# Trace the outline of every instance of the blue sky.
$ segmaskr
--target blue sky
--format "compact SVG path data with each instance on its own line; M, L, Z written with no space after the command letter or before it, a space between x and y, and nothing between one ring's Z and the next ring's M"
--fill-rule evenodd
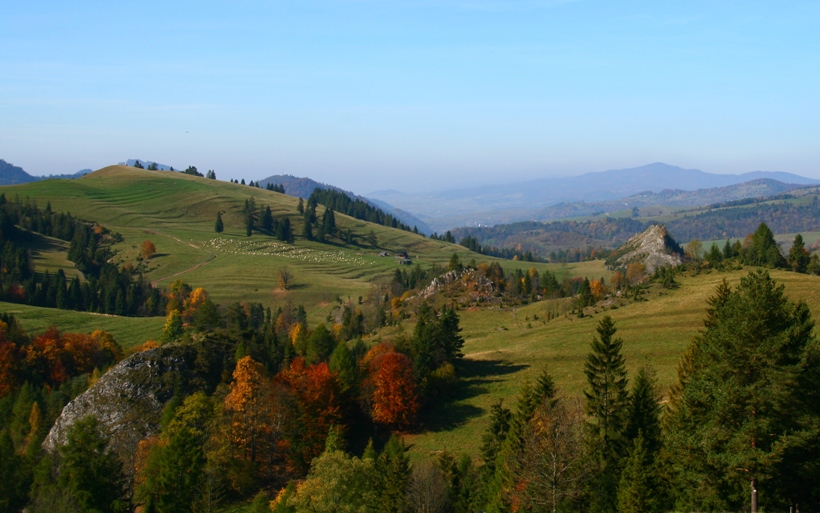
M657 161L722 173L777 169L820 178L820 2L691 1L657 2L442 0L321 1L303 0L284 2L4 2L0 40L0 157L36 174L72 172L134 158L215 170L219 178L257 179L281 172L311 177L362 193L378 189L421 190L631 167Z

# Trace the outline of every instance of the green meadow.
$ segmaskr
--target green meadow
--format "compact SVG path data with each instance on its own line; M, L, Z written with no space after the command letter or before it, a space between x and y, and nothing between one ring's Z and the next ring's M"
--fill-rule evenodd
M459 245L428 239L418 235L357 220L340 214L336 215L338 228L349 228L362 243L371 230L376 236L376 246L348 245L335 238L324 244L300 238L302 218L297 211L298 198L252 187L170 172L148 171L121 166L111 166L75 180L49 180L0 188L8 199L34 200L41 208L50 203L54 211L69 212L83 219L99 223L123 236L123 242L114 245L116 262L137 264L142 242L149 239L157 246L157 253L146 263L145 277L157 286L166 287L176 279L182 279L192 286L205 288L217 303L228 304L237 301L259 302L267 306L304 304L312 324L324 321L337 299L364 297L375 287L388 281L399 265L394 254L405 250L420 266L446 265L454 252L466 263L475 258L476 262L497 260L471 252ZM242 214L244 202L253 197L260 210L269 205L275 217L289 216L296 236L295 244L286 244L262 233L246 237ZM69 277L78 273L67 259L68 243L34 234L32 252L38 272L64 270ZM40 309L29 317L35 330L52 324L87 331L99 328L97 317L50 309ZM600 263L593 262L565 265L556 265L498 260L505 269L536 267L540 271L550 269L561 277L581 274L597 277L610 275ZM124 345L133 345L159 336L163 324L156 320L129 319L123 323L146 324L145 330L124 329ZM284 266L294 278L288 291L277 286L278 271ZM222 212L225 232L217 234L213 230L217 212ZM386 250L391 256L379 257Z
M702 326L708 299L723 279L734 285L752 269L739 271L702 273L696 276L678 276L679 288L668 290L653 286L645 301L624 303L617 308L598 308L596 314L580 318L573 315L564 315L547 322L546 312L560 310L552 301L537 302L521 308L460 311L465 357L460 370L465 379L449 401L430 412L428 424L419 432L407 436L416 457L443 450L477 455L481 437L487 425L490 406L501 399L507 407L512 407L519 389L526 380L533 382L544 369L548 370L564 395L580 399L585 385L584 364L598 322L605 314L612 317L624 342L623 351L630 375L643 365L652 366L664 394L675 380L678 358ZM776 281L785 285L786 294L794 300L806 300L816 320L820 318L820 277L781 271L769 271Z
M120 233L124 240L114 247L118 264L137 263L142 241L152 240L158 251L147 263L145 277L159 286L168 286L174 279L183 279L194 287L204 287L217 303L226 304L236 301L257 301L267 306L305 304L311 325L324 321L338 299L357 298L388 282L395 270L401 268L393 254L406 250L420 266L446 265L455 251L463 262L496 260L455 245L337 215L337 226L351 229L361 242L372 230L378 240L375 246L348 245L333 238L328 245L300 238L302 219L297 210L298 199L275 192L180 174L113 166L76 180L50 180L0 188L7 198L30 198L43 207L49 201L54 211L66 211ZM674 381L677 359L702 324L707 300L723 278L735 284L747 271L711 272L679 277L680 287L671 291L652 287L645 302L617 301L582 318L567 314L564 300L541 301L517 308L499 307L460 310L465 357L458 371L464 378L446 402L425 414L425 423L418 432L408 434L415 458L440 449L477 454L490 406L499 399L512 406L520 386L548 368L564 394L580 398L584 385L583 366L597 323L604 314L613 316L623 341L629 371L651 364L664 391ZM64 331L108 330L126 348L160 336L164 318L129 318L0 303L0 310L15 314L29 332L38 333L54 324ZM260 208L269 206L275 216L289 216L297 239L293 245L259 233L247 238L241 213L245 200L252 196ZM31 249L38 271L75 273L64 241L34 236ZM609 279L611 275L601 260L574 264L547 264L497 260L506 270L535 268L540 272L550 270L561 278L572 276ZM774 270L773 277L784 284L790 297L807 301L816 317L820 312L820 278ZM412 323L382 330L371 341L412 333ZM293 275L292 287L284 291L277 286L277 273L284 266ZM222 212L226 230L219 235L213 231L217 212ZM805 242L814 243L814 233ZM392 256L379 257L384 250Z

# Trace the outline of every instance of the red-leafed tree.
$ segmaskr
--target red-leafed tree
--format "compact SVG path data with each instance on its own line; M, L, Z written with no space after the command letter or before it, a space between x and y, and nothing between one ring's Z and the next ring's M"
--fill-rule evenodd
M419 407L417 386L414 379L412 362L406 355L395 352L387 352L379 355L370 362L371 373L369 379L372 385L371 415L374 421L399 429L404 429L412 425L415 420Z
M329 430L333 426L343 427L340 386L335 376L330 371L326 363L307 366L304 358L299 357L293 360L289 368L282 371L278 377L278 381L289 386L296 400L298 410L296 428L289 434L291 460L296 468L306 469L312 459L322 453Z
M15 390L19 384L19 357L17 347L13 342L7 339L7 331L8 327L6 323L0 321L0 398Z
M23 348L25 365L29 378L52 387L58 386L74 376L92 372L96 369L103 369L121 359L123 355L122 350L110 334L99 330L91 334L66 333L62 334L53 326L44 333L34 338L29 345Z

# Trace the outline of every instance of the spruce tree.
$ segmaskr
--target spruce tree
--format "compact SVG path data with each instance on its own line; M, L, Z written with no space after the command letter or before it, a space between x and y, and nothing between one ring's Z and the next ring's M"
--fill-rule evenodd
M805 273L808 266L811 260L811 254L806 250L802 235L798 233L795 237L793 244L789 252L788 261L789 266L796 272L801 273Z
M820 347L813 333L814 323L806 303L788 301L782 285L778 286L765 271L755 271L744 277L734 290L724 283L709 303L703 331L694 339L678 367L679 382L673 389L665 444L675 469L678 510L736 510L748 508L751 488L758 490L760 504L768 510L786 510L796 504L803 505L820 503L820 466L808 463L820 459L820 364Z
M583 392L587 400L586 412L593 420L591 428L603 451L607 458L617 455L622 437L624 425L626 408L628 404L627 380L624 360L621 354L623 339L613 337L617 330L610 316L605 316L599 323L596 329L598 336L593 339L584 371L588 382L588 388Z
M158 445L152 450L145 472L146 479L140 490L150 509L161 511L188 511L197 497L203 476L206 461L202 446L202 440L191 429L183 428L172 435L166 445Z
M597 456L599 471L595 480L591 482L590 511L614 512L619 476L619 461L624 451L623 434L628 403L627 379L624 361L621 352L623 340L614 337L617 330L610 316L605 316L599 323L597 329L598 337L593 339L590 352L584 368L589 387L584 392L587 401L586 411L591 420L588 425L591 436L592 450Z
M403 442L396 435L392 435L378 459L376 464L377 474L380 478L379 489L379 503L378 512L383 513L403 513L407 501L406 492L410 475L409 460L406 447Z
M644 445L648 454L653 457L660 448L661 440L659 392L658 393L653 370L642 367L635 376L626 415L626 421L624 435L625 440L630 444L642 435Z
M271 210L269 206L266 207L261 220L261 224L263 229L268 232L271 232L273 227L273 218Z
M618 513L651 513L658 510L658 499L656 473L654 461L646 447L643 436L640 432L635 440L627 458L621 477L617 495Z
M102 435L97 417L89 416L77 421L68 432L66 445L60 448L62 460L58 482L59 487L70 490L85 511L117 511L123 509L125 496L124 477L121 463L116 455L108 449L108 440Z
M218 233L222 233L224 229L224 226L222 218L221 212L217 212L217 217L215 223L215 232Z

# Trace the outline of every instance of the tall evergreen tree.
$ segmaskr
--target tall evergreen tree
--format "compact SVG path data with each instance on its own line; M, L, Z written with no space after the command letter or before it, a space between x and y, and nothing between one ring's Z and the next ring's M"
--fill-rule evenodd
M630 450L621 477L617 498L619 513L651 513L659 510L659 504L657 491L658 487L654 460L645 445L643 436L639 433Z
M798 233L795 237L793 244L789 252L788 261L789 266L796 272L805 273L808 266L811 260L811 254L806 250L802 235Z
M672 391L666 440L676 477L678 510L735 510L748 508L752 488L759 491L761 504L768 510L784 510L792 506L820 503L820 416L820 346L813 333L814 323L806 303L793 303L786 298L783 285L777 286L766 271L755 271L744 277L733 291L725 282L710 300L703 331L693 341L679 364L679 382Z
M406 492L410 475L409 460L406 447L401 439L393 434L376 461L377 475L380 475L378 513L403 513L407 502Z
M331 208L326 208L323 215L322 224L322 228L325 234L331 235L335 235L336 231L335 215Z
M170 437L166 445L158 445L152 451L145 472L146 479L140 491L150 510L184 513L189 511L198 494L206 462L203 450L201 436L197 436L191 429L183 428Z
M619 461L624 451L623 434L628 403L627 379L624 361L621 351L623 343L622 339L613 337L617 330L610 316L605 316L599 323L596 329L599 336L593 339L585 367L588 386L584 393L587 400L586 411L591 420L588 424L594 451L597 455L599 471L590 491L590 511L614 512L619 478Z
M621 351L624 340L614 337L617 330L610 316L605 316L599 323L596 329L598 336L593 339L584 371L588 382L588 387L584 392L587 402L586 411L593 421L590 426L607 457L618 455L625 422L625 413L629 398L627 389L628 381L626 375L625 364Z
M271 210L267 205L261 219L261 225L264 230L271 233L273 226L273 218Z
M59 486L70 491L82 506L84 511L94 511L103 512L124 510L125 489L121 463L116 455L108 449L108 440L102 435L97 417L89 416L76 422L69 431L66 445L61 447L62 462L58 482Z
M660 448L661 440L660 415L661 410L658 400L659 396L653 370L642 367L634 378L629 404L627 408L624 435L626 442L631 443L642 435L645 450L653 458Z

